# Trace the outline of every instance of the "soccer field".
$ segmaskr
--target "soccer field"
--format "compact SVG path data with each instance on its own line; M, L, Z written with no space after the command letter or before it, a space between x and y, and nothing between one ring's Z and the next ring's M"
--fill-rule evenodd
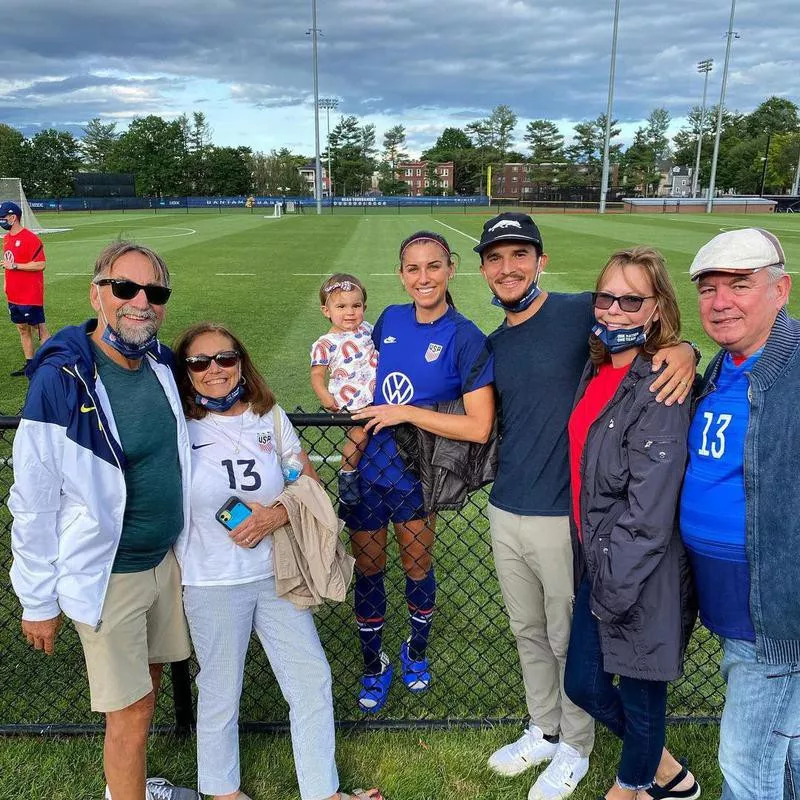
M349 270L365 281L369 294L367 317L373 321L386 304L406 301L397 276L397 249L403 237L423 227L444 234L463 258L451 290L458 308L488 333L502 321L501 311L489 304L489 295L472 248L487 216L481 213L459 214L307 214L267 220L260 214L218 211L190 213L61 214L42 217L43 224L73 228L67 232L44 235L48 266L46 272L46 312L51 331L84 320L91 312L87 297L92 264L103 245L120 236L152 246L164 255L172 273L174 288L161 338L169 344L185 325L204 318L228 322L242 336L285 408L315 408L315 400L308 383L308 347L326 329L316 294L325 274ZM800 269L800 215L749 216L543 214L537 218L551 262L541 284L553 291L591 290L600 268L613 249L638 244L654 245L666 255L677 286L683 314L685 337L698 341L707 353L714 352L697 321L695 291L686 274L695 251L722 228L764 225L782 238L790 269ZM4 377L21 362L18 336L10 323L0 341L0 412L16 413L23 403L26 381ZM798 308L797 291L791 307Z
M173 290L161 338L169 344L186 325L204 319L223 321L236 329L286 410L318 408L308 382L309 346L328 326L319 311L318 289L324 277L335 271L353 272L363 280L369 292L367 317L372 322L387 304L407 301L397 276L397 251L400 241L415 230L428 229L444 234L463 259L451 288L457 307L488 333L502 321L502 312L492 305L473 247L488 214L370 214L300 215L273 219L241 212L78 214L43 217L42 223L72 228L67 233L47 234L46 311L51 332L89 317L88 288L94 259L107 242L122 236L153 247L163 254L172 272ZM491 561L485 520L479 512L486 498L481 492L461 515L440 520L436 556L442 588L431 644L435 681L425 698L412 697L396 682L382 717L431 720L523 716L523 691ZM684 337L700 342L706 360L715 351L698 324L695 289L686 275L694 252L721 229L761 224L779 235L785 247L790 271L800 262L800 217L789 216L555 215L537 217L551 262L541 284L553 292L590 290L603 263L614 249L639 244L654 245L666 255L681 299ZM374 772L360 748L371 752L394 797L523 797L529 777L506 784L488 776L483 766L487 753L513 733L506 731L433 735L435 755L416 734L344 739L345 772L366 777ZM97 721L90 713L78 646L72 629L63 631L55 659L45 660L30 651L17 633L18 609L5 580L0 591L0 650L5 651L4 685L0 690L0 722ZM358 674L358 648L348 603L321 611L317 621L333 666L336 715L342 721L357 718L354 700ZM671 712L714 714L720 711L715 661L696 649L708 639L701 634L694 644L692 676L672 689ZM253 651L245 686L241 719L255 721L281 719L286 709L275 686L265 679L263 654ZM265 770L264 788L280 783L289 797L293 779L285 740L269 756L257 755L250 743L249 773ZM679 749L702 763L707 777L714 783L714 729L681 729ZM405 629L400 572L395 565L389 572L390 602L386 649L395 656ZM575 796L587 799L607 784L617 747L602 736L590 787ZM156 757L171 778L190 770L191 747L155 744ZM26 380L5 378L0 383L0 412L14 415L23 404ZM6 374L21 361L17 333L9 323L0 341L0 368ZM72 751L79 762L100 751L97 744L54 746L52 769ZM414 764L431 771L429 780L402 786ZM24 758L29 745L17 742L6 749L8 759ZM6 494L9 470L0 474L0 494ZM0 531L9 523L4 505L0 509ZM330 452L330 444L317 442L317 454ZM331 480L333 467L321 468L322 479ZM9 455L8 443L0 443L0 457ZM8 533L0 533L7 556ZM25 709L28 699L37 698L34 708ZM318 435L308 429L307 442Z

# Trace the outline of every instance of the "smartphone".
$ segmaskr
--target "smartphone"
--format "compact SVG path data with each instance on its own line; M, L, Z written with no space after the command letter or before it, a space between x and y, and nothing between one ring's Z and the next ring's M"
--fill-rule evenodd
M253 512L239 498L232 496L226 502L217 512L215 517L227 530L231 531L247 518Z

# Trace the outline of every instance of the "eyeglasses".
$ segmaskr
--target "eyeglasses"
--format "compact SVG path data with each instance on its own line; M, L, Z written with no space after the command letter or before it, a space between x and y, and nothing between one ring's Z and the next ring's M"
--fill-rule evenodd
M594 292L592 295L593 306L598 309L605 310L610 309L616 300L621 311L631 313L637 312L641 309L643 302L647 299L653 299L655 296L646 296L630 295L616 296L612 294L603 292Z
M101 286L110 285L114 297L123 300L132 300L140 291L144 290L148 303L154 305L162 305L166 304L171 294L171 289L167 287L153 284L141 285L133 281L126 279L104 278L93 281L96 285Z
M189 356L185 358L185 362L189 370L193 372L198 373L205 371L210 367L212 360L216 362L218 366L225 368L233 368L240 360L240 354L236 351L221 351L211 356L203 354L194 356Z

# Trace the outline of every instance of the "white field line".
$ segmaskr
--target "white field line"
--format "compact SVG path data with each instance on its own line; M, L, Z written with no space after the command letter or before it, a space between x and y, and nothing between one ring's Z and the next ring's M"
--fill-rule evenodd
M257 274L255 273L215 273L215 276L254 276Z

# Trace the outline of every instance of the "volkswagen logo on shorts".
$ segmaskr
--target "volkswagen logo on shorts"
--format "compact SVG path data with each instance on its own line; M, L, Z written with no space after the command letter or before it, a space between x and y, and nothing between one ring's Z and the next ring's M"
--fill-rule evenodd
M414 388L409 378L403 372L390 372L384 379L382 385L382 392L387 403L397 405L408 404L414 396Z

